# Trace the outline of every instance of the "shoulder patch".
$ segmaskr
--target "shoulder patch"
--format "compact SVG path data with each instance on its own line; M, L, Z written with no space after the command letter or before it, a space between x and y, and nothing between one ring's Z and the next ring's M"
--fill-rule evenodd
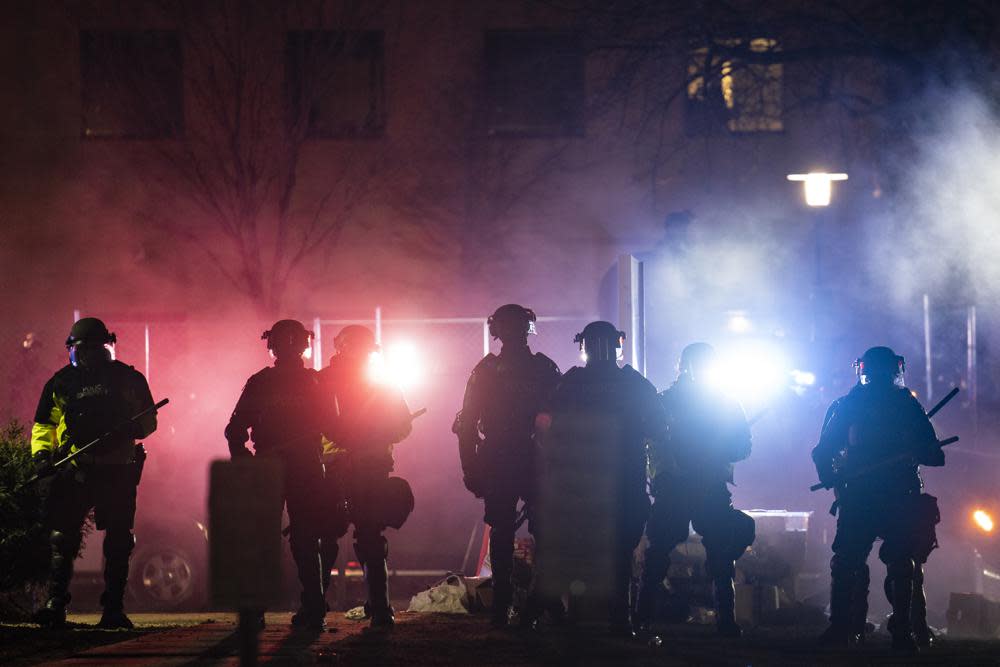
M547 370L553 371L557 374L560 374L560 370L557 364L553 360L543 353L537 352L534 355L535 360L541 366Z
M480 360L473 369L472 373L475 374L477 373L495 369L498 365L499 357L491 352Z

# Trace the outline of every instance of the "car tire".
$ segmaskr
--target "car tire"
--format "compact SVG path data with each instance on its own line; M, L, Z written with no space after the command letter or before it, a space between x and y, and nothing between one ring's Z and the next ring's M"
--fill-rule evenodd
M204 577L204 567L186 550L161 541L156 541L138 548L133 555L130 563L129 591L137 608L164 611L173 611L196 606L200 601Z

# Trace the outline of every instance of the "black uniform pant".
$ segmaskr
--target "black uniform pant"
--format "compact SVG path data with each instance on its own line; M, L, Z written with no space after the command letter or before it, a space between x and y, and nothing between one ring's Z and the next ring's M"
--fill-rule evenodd
M343 475L348 517L354 527L355 553L364 571L368 594L367 611L377 617L392 613L389 601L387 560L388 554L388 542L383 534L386 527L386 505L389 501L385 493L389 476L392 469L392 461L388 457L348 462Z
M337 536L337 508L324 502L329 493L324 475L323 467L316 461L311 460L307 462L286 462L284 468L284 500L289 518L289 544L302 589L301 598L302 609L308 613L321 615L326 613L325 593L330 581L330 570L337 559L338 549L337 538L344 533L344 528Z
M657 489L646 530L648 545L644 559L644 566L637 611L641 621L650 621L655 611L656 600L670 566L670 553L674 548L688 539L691 528L701 536L706 553L706 571L715 584L717 605L722 613L732 614L732 581L735 575L735 562L755 540L755 526L752 517L733 508L730 493L724 482L696 487L678 482L661 484Z
M498 614L505 614L513 599L513 586L512 582L514 543L518 513L517 506L519 501L524 500L529 530L533 531L532 520L532 500L534 496L534 461L529 451L518 454L492 460L486 456L484 506L484 521L490 528L489 552L493 583L494 611Z
M70 598L68 590L73 570L73 564L81 545L83 524L90 510L94 509L96 529L105 531L103 545L105 590L100 601L106 610L122 611L128 575L130 556L134 548L135 540L133 533L138 479L141 468L139 464L128 464L103 464L81 469L72 466L58 473L53 480L43 510L43 521L50 534L51 553L49 604L55 607L64 607Z
M926 607L923 601L923 565L936 545L935 525L940 520L935 497L915 492L892 495L878 494L854 494L844 491L839 498L837 529L831 562L831 625L858 634L863 634L867 616L870 576L867 560L876 540L883 539L878 558L888 567L885 588L894 612L895 629L906 634L916 626L926 626ZM914 606L914 592L919 584L919 599Z

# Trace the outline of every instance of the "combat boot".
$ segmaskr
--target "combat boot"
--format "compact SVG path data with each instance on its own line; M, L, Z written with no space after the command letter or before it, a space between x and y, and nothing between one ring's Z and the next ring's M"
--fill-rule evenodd
M846 568L837 563L836 556L832 570L830 601L830 626L818 637L818 643L821 647L830 648L844 648L858 643L859 639L856 622L857 605L852 604L852 599L857 590L856 580L858 572L851 568Z
M893 610L891 622L887 624L892 638L892 650L909 653L914 653L919 649L913 634L911 615L912 610L914 565L912 560L904 560L888 564L887 586L891 594L890 600Z
M307 604L303 601L302 605L299 609L291 618L291 625L298 628L319 630L325 628L325 616L328 609L324 601L320 607L315 604Z
M110 630L123 629L133 630L135 626L121 608L105 608L99 621L97 627Z
M717 630L721 636L729 638L738 638L742 636L742 630L735 620L735 586L732 578L727 577L714 579L714 588L717 618Z
M491 611L491 624L495 627L507 627L510 618L511 606L513 599L513 585L511 580L513 569L513 533L504 535L503 531L494 530L491 532L489 545L490 563L492 573L493 595L493 603Z
M66 608L71 598L68 590L73 571L73 563L79 547L79 534L75 533L52 530L48 536L51 550L49 592L46 605L35 613L33 620L42 627L53 628L65 627L66 617Z
M374 559L364 564L364 568L369 597L369 603L368 610L371 618L370 627L390 627L394 625L394 611L389 602L387 565L385 559Z
M913 631L916 642L920 648L928 648L933 644L935 637L927 622L926 594L924 588L924 575L922 563L915 563L913 582L912 608L911 615Z
M53 598L50 598L44 607L35 612L32 618L33 622L43 628L54 629L60 629L66 627L66 606L65 601Z
M123 610L124 597L128 576L130 556L134 547L135 540L131 530L110 530L106 532L103 547L105 562L104 576L105 588L100 600L104 611L97 627L105 629L132 629L134 626Z
M665 557L656 549L650 547L646 552L642 580L637 596L634 617L635 623L641 633L651 633L652 625L656 619L657 603L664 589L663 582L669 569L669 556Z

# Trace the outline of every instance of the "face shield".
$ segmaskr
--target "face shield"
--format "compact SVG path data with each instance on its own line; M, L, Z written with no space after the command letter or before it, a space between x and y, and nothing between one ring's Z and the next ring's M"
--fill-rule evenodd
M863 358L855 361L855 370L861 384L866 385L876 385L881 384L905 387L905 362L902 357L897 357L895 364L884 362L867 361Z
M115 353L114 340L103 344L89 344L82 341L72 345L68 349L70 363L75 367L92 367L115 360Z
M619 361L623 359L623 351L622 353L623 342L621 338L617 339L604 338L584 339L580 342L582 360L586 363L593 361Z

